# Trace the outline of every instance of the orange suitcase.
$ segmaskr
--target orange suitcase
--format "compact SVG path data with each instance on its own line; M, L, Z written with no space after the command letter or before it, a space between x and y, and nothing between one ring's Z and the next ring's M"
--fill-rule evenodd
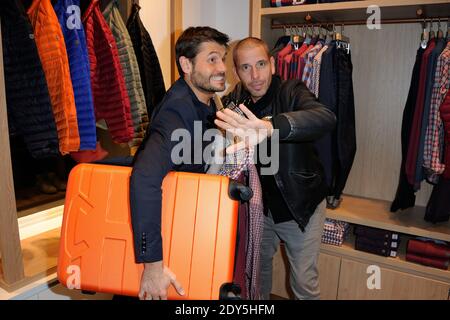
M72 170L69 177L65 203L58 263L58 280L67 287L92 292L101 292L132 296L138 296L140 281L143 265L135 263L129 200L129 180L132 168L108 165L88 164L79 164ZM231 199L229 194L236 194L236 189L230 189L235 183L226 177L213 175L178 172L171 172L164 179L162 189L162 219L163 261L176 275L186 292L186 296L180 297L171 285L168 295L168 299L218 299L221 286L232 281L234 264L238 211L238 201Z

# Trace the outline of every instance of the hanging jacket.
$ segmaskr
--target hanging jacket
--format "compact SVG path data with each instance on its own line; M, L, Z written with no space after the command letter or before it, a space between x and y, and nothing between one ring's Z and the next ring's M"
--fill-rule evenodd
M83 25L81 23L81 19L79 7L80 0L59 0L54 8L60 24L64 36L70 68L72 84L74 92L76 109L77 113L78 127L80 138L80 150L96 150L96 128L90 76L89 62Z
M148 116L151 117L153 110L162 100L166 92L163 76L158 58L150 36L143 24L139 15L140 6L133 3L132 12L127 22L127 27L133 44L139 67L142 84L144 91Z
M119 57L131 107L131 112L134 129L134 135L133 140L129 143L130 147L139 146L144 136L148 123L148 117L142 85L137 60L129 34L120 14L118 7L117 0L112 0L103 11L104 18L108 24L115 39L119 53Z
M37 47L42 64L46 79L59 138L59 148L62 155L66 154L72 151L78 151L80 144L74 94L70 76L70 72L66 48L60 25L57 17L54 11L50 0L34 0L27 12L33 28Z
M423 48L419 48L417 52L412 74L408 96L403 112L401 134L402 156L402 160L400 170L399 182L394 200L389 211L394 212L400 209L403 210L415 206L416 197L414 188L408 181L406 174L405 168L408 149L413 119L415 111L419 85L419 81L422 59L423 54L425 50Z
M92 0L85 12L82 19L85 29L90 65L91 82L93 93L95 114L97 121L101 119L105 120L114 142L119 143L128 143L133 137L134 132L131 118L130 103L123 76L116 43L110 29L105 20L100 10L99 4L99 0Z
M34 38L33 30L20 0L9 0L0 2L1 29L3 49L3 63L5 80L6 100L10 131L15 131L23 136L28 150L34 158L41 159L58 155L58 138L46 80Z

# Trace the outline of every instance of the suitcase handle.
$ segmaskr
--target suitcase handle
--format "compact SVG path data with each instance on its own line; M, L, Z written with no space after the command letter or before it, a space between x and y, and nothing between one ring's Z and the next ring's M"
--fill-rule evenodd
M230 180L229 187L229 195L231 199L243 202L246 202L250 200L253 196L253 192L251 188L242 184L242 183L232 180Z
M240 286L234 283L225 283L220 287L220 291L219 300L242 300L240 294L241 294L241 290Z

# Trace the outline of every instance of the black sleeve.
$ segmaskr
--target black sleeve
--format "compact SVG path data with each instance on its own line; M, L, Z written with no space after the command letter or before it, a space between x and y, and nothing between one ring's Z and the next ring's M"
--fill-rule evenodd
M153 262L162 260L161 216L162 198L162 182L167 173L175 168L171 155L172 148L178 142L171 142L172 131L179 128L185 128L191 132L195 118L193 109L181 100L174 100L164 105L152 122L148 138L136 158L130 180L130 207L134 239L135 259L137 263Z
M306 87L302 82L298 81L294 87L290 86L283 86L275 103L290 104L294 104L292 112L283 113L276 115L273 119L273 124L275 129L279 129L280 140L296 142L309 141L314 141L320 138L334 128L336 123L336 117L334 113L318 101L315 97Z

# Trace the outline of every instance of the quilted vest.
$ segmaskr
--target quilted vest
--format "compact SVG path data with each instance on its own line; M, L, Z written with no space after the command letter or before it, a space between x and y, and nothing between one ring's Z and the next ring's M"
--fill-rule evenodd
M129 33L123 21L119 11L117 1L113 0L106 7L103 11L103 15L111 30L116 42L118 49L120 61L131 106L131 112L134 129L134 135L133 140L129 143L130 147L139 146L142 141L148 125L148 118L146 104L140 76L138 64Z
M59 154L58 138L47 83L35 41L32 27L20 0L12 0L8 1L0 1L1 30L3 49L3 63L5 80L6 98L10 134L16 133L22 136L29 152L35 159L42 159L55 156Z
M85 12L82 19L85 28L87 45L90 63L90 67L91 81L93 93L95 114L97 121L101 119L105 120L111 135L114 142L119 143L127 143L132 139L134 134L133 125L131 118L130 103L120 63L118 49L114 38L101 12L99 5L99 0L92 0Z
M59 0L54 8L60 24L63 33L66 46L75 101L78 123L78 128L80 139L80 150L96 150L96 127L90 75L89 60L87 52L86 42L83 25L81 23L81 19L79 5L79 0Z
M34 30L34 34L40 58L46 78L59 139L59 148L62 155L79 150L80 141L74 95L70 74L69 64L63 34L50 0L34 0L27 12Z

